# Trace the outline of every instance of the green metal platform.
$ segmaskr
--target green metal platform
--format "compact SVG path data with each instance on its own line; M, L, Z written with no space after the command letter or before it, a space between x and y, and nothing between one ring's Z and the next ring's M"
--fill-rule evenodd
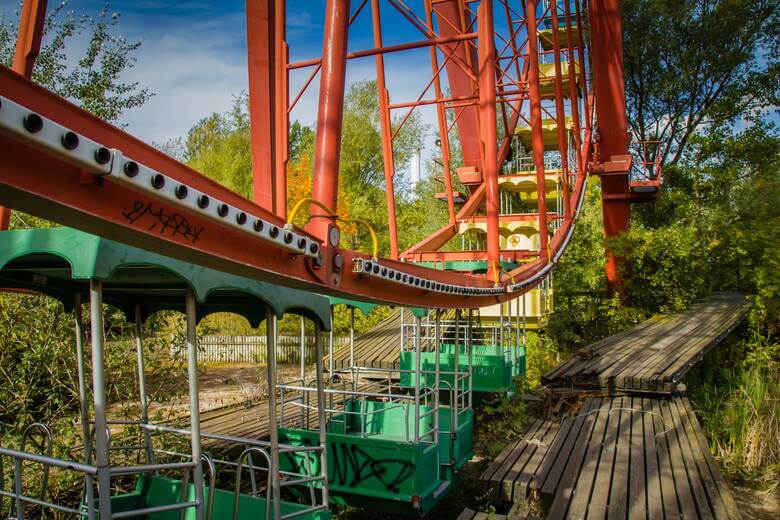
M414 408L413 404L360 400L350 400L346 406L347 413L334 416L329 423L327 436L329 460L328 474L332 501L338 504L370 508L375 511L403 514L425 513L431 510L453 486L458 471L473 455L473 416L470 409L460 414L460 424L454 438L450 434L450 408L440 407L438 440L436 444L411 442L414 437ZM315 474L320 470L314 457L307 463L303 453L283 453L280 462L281 469L304 473L308 470ZM318 433L309 429L279 429L280 442L292 445L315 445L318 441ZM433 414L420 420L420 432L428 431L433 425ZM421 405L419 414L423 416L432 409Z
M524 346L502 348L497 345L472 345L472 392L490 393L513 392L513 378L524 377L526 370L526 355ZM442 344L440 348L440 372L440 380L452 385L455 360L453 344ZM415 384L415 353L410 351L401 352L400 365L402 371L400 381L402 387L412 388ZM435 379L435 352L420 352L423 375L423 386L433 386ZM459 355L459 371L465 373L469 370L467 345L461 345Z
M135 489L129 493L112 497L111 502L113 514L151 507L174 505L182 502L182 481L159 476L142 475L136 483ZM266 520L266 502L264 498L241 494L239 498L238 518L242 520ZM233 519L235 492L215 488L212 519ZM132 516L127 518L142 520L181 520L182 511L178 509L159 512L146 515ZM329 520L333 517L329 511L317 511L302 514L295 517L304 520ZM281 501L282 516L307 509L307 505ZM194 508L187 508L184 513L184 520L194 520L196 516ZM191 501L195 500L194 485L189 483L186 500ZM204 495L208 501L209 489L206 485Z

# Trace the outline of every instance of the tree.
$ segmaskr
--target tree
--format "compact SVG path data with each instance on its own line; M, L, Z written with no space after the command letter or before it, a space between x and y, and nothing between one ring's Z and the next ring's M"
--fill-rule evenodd
M120 15L109 11L108 5L104 6L95 17L84 15L77 16L74 11L65 11L68 2L63 2L48 12L44 26L44 41L33 71L33 81L61 96L71 100L103 120L116 123L126 110L143 105L153 94L147 89L140 86L137 82L125 83L120 78L127 69L133 67L136 61L134 54L141 46L141 41L130 42L117 33ZM0 64L9 67L13 59L18 25L17 20L0 16ZM74 53L72 47L83 35L87 35L86 49ZM74 62L68 59L75 54L80 54L81 58Z
M748 117L762 110L776 110L780 96L780 42L777 38L780 9L775 0L627 0L621 3L624 32L624 59L629 120L632 132L637 140L659 140L663 142L662 157L665 164L674 165L681 159L690 138L705 126L710 132L735 124L739 118Z

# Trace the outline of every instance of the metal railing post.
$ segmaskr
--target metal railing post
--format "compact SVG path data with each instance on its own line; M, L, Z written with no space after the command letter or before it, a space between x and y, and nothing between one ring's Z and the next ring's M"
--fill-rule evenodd
M111 518L109 450L107 429L105 375L104 368L104 338L102 304L102 281L94 279L90 279L90 315L92 359L93 399L95 418L95 439L96 461L98 484L98 506L100 518Z
M455 398L452 404L453 408L454 422L454 430L450 434L454 434L458 427L459 422L458 419L458 400L460 399L459 394L459 353L460 331L460 327L461 309L456 309L455 316L455 327L454 350L454 389L455 387L454 396Z
M422 321L420 317L415 317L416 325L416 332L414 341L415 353L415 383L414 392L415 414L414 437L416 443L419 443L420 425L420 395L422 371L421 370L421 356L420 347L421 329Z
M324 407L325 403L324 393L323 370L321 329L319 321L315 318L315 334L316 368L317 404L317 411L319 434L319 441L321 449L320 459L321 475L323 479L322 494L323 506L329 509L329 495L328 472L327 457L328 459L327 436L327 427Z
M469 384L468 405L470 409L473 405L473 329L472 325L473 313L473 309L469 307L468 314L467 343L468 347Z
M199 389L197 359L197 341L196 326L197 322L196 307L196 299L193 289L188 287L185 300L186 322L186 336L189 394L191 449L192 461L196 463L192 470L195 498L198 503L196 507L196 520L204 520L204 483L202 466L200 462L202 454L201 449L200 423L199 406ZM101 519L103 517L101 509Z
M354 341L355 319L355 308L351 306L350 311L350 370L354 365Z
M84 445L86 446L89 440L90 433L89 420L89 412L87 400L87 392L86 371L84 359L84 342L85 336L84 325L82 315L82 303L80 294L74 294L74 324L76 348L80 412L80 418ZM85 450L85 461L86 459L86 448Z
M300 354L300 372L301 386L306 386L305 377L305 317L301 316L300 319L300 339L301 343ZM301 406L301 428L304 428L306 417L306 406ZM301 392L301 397L302 403L305 404L305 392Z
M140 409L141 420L143 424L148 424L149 420L148 415L148 406L146 388L144 358L143 332L140 305L136 305L134 311L134 332L136 348L138 378L139 390ZM146 451L146 464L153 464L154 460L153 449L150 431L144 428L142 432Z
M279 446L276 404L276 318L273 310L270 306L266 308L266 334L268 398L270 441L270 465L272 496L274 519L281 519L281 489L279 477Z

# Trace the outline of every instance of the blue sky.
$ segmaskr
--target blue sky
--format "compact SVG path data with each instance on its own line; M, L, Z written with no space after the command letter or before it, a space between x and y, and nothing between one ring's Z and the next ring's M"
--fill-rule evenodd
M245 3L241 1L198 1L114 0L109 2L110 10L121 14L118 32L130 41L142 40L136 66L125 74L124 81L137 81L156 94L145 106L127 112L122 121L131 133L149 142L161 142L184 135L195 122L211 113L228 110L234 95L247 89ZM316 57L320 54L322 43L324 0L287 0L288 37L292 61ZM388 82L394 101L415 100L431 76L427 49L390 56L386 59ZM421 35L386 3L381 2L385 45L417 40ZM369 7L363 10L351 29L349 45L351 50L373 47ZM311 124L316 112L317 81L314 82L297 106L291 117ZM348 82L375 76L373 57L349 61ZM102 0L68 0L66 8L80 14L96 14L106 2ZM18 9L18 0L0 0L0 13L10 18ZM291 77L291 97L308 74L307 70ZM427 122L435 123L435 114L431 108L420 111ZM406 2L413 8L419 7L421 0ZM50 8L58 3L50 0ZM80 50L75 45L71 52Z

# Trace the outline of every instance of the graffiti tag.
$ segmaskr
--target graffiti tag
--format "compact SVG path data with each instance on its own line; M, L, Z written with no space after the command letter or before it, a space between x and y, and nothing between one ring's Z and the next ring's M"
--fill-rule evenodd
M180 236L194 244L199 240L204 228L195 226L190 223L187 218L180 214L175 212L166 212L164 208L159 208L155 209L151 202L144 202L140 200L136 200L133 205L132 209L123 211L122 216L131 224L139 223L147 225L147 231L157 230L161 234L168 234L172 237Z

